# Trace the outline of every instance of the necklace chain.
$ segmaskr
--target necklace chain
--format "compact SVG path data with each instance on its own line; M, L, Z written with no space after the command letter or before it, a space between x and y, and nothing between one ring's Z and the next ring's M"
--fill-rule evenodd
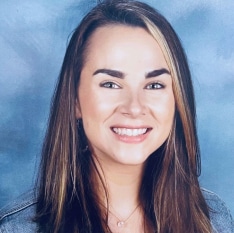
M133 215L140 205L139 203L125 220L123 220L119 219L114 213L109 210L109 214L110 212L118 221L117 222L117 226L120 227L124 227L124 226L126 223L131 217Z

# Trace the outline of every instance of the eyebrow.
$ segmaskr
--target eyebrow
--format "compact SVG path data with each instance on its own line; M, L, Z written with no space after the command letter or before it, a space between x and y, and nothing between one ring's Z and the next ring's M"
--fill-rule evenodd
M96 75L100 73L102 74L106 74L110 76L122 79L126 76L125 75L123 72L117 70L107 69L100 69L96 70L93 74L94 75ZM151 78L159 76L163 74L170 74L170 73L167 69L163 68L162 69L154 70L150 72L146 73L145 78Z
M94 75L96 75L100 73L109 75L110 76L118 78L123 79L125 75L124 73L116 70L106 69L100 69L96 70L93 74Z
M170 76L170 73L167 69L163 68L162 69L154 70L146 74L146 78L151 78L159 76L163 74L169 74Z

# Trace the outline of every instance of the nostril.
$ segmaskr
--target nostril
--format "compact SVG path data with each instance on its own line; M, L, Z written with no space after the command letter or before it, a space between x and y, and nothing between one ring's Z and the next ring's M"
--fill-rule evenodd
M122 112L121 110L121 112L126 115L136 116L140 115L144 115L145 113L145 107L139 103L132 103L130 104L126 104L121 107Z

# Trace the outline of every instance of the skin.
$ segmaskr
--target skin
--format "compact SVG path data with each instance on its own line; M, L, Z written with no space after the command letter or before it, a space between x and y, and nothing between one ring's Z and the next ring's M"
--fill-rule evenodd
M153 71L165 69L169 71L168 67L160 48L155 40L144 30L140 28L133 28L125 26L114 26L110 27L103 27L96 30L92 36L87 54L86 62L81 73L80 84L78 89L79 103L77 107L77 117L83 119L84 129L95 154L98 158L107 162L130 165L143 164L150 154L161 146L168 136L171 128L174 115L174 97L172 89L172 82L170 74L165 73L151 78L146 78L146 75ZM139 136L120 136L113 131L113 128L142 129L147 128L147 133ZM118 71L124 77L119 77L112 71ZM106 69L109 71L101 71L101 69Z
M93 153L98 160L102 167L110 196L110 203L113 212L125 219L132 211L139 202L138 195L145 161L149 156L163 144L169 135L174 117L175 103L172 85L172 80L169 69L162 52L158 44L152 36L142 28L119 25L112 25L99 28L94 32L90 39L84 66L81 72L76 109L76 118L82 118L84 129L92 149ZM142 214L140 210L136 214L137 221Z

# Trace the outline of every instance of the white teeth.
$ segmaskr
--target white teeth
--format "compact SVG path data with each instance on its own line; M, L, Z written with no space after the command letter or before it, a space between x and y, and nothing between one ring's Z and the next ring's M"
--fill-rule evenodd
M141 135L145 133L147 130L147 128L136 129L120 128L113 128L113 131L118 134L120 135L135 136Z
M133 135L133 130L129 129L127 129L126 135L131 136Z

